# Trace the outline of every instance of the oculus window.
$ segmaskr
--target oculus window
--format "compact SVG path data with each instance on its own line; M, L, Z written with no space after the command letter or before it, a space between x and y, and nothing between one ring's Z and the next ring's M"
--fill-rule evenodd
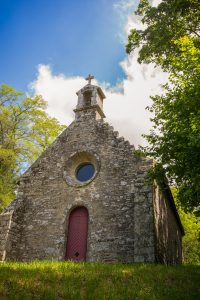
M76 177L79 181L84 182L90 180L93 176L95 172L95 168L93 164L89 163L84 163L86 164L82 164L79 166L78 167L76 171Z
M67 159L64 171L63 170L63 175L64 179L68 185L78 187L84 186L88 184L93 180L94 180L98 173L99 173L100 167L100 160L97 154L88 152L89 151L78 151L72 155Z

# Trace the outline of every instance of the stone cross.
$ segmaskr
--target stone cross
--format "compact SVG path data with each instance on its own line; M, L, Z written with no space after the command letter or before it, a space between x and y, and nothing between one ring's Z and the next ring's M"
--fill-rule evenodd
M91 80L94 79L94 76L90 74L89 74L87 78L85 78L88 82L88 84L91 84Z

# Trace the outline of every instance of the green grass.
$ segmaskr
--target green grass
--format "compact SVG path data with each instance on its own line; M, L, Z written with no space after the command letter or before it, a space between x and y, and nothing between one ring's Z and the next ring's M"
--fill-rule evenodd
M161 265L147 264L114 264L92 263L86 263L36 261L29 263L0 263L0 300L8 299L12 300L37 299L86 299L90 300L107 299L111 300L126 299L149 299L161 300L164 299L170 300L179 299L193 299L197 300L200 299L200 266L196 265L185 265L173 267L169 267Z

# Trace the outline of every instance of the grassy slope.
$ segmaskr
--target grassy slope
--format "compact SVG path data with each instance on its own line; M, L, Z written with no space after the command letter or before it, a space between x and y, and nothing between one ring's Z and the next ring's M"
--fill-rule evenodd
M120 299L155 299L157 300L168 299L172 300L177 299L200 299L200 266L196 266L186 265L174 267L168 267L160 265L142 264L132 264L128 265L116 264L88 263L58 262L46 262L18 263L0 263L0 300L9 299L15 300L32 299L89 299L93 300L104 299L111 299L115 300Z

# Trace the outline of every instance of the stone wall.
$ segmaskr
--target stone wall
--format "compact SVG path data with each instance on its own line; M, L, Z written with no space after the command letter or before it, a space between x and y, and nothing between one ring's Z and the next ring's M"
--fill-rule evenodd
M36 259L50 259L61 260L65 259L68 230L68 222L71 211L76 207L83 206L87 208L89 217L86 261L118 262L151 262L172 263L181 262L182 251L181 246L181 224L170 193L162 192L147 183L147 173L153 164L152 160L138 157L134 155L134 147L122 137L118 137L118 133L108 124L104 122L103 103L105 96L99 87L88 84L78 92L78 104L75 110L75 120L38 159L21 178L17 199L0 216L1 239L0 244L0 260L11 260L28 261ZM86 182L79 182L76 175L77 169L84 163L91 163L94 167L95 171L92 177Z
M10 246L6 260L18 260L23 261L37 259L50 259L63 260L65 256L69 215L72 209L77 206L85 206L89 213L89 223L87 261L131 262L138 261L151 262L155 261L154 245L153 206L152 188L145 183L147 171L152 164L149 160L136 158L133 153L135 148L118 136L111 126L101 120L96 121L93 110L89 110L82 117L81 112L76 120L60 135L51 147L46 150L43 154L22 177L18 195L21 204L15 210L13 214L13 221L10 231L13 237L9 239ZM88 157L93 156L97 158L98 169L95 178L87 184L77 184L70 171L77 166L72 164L78 161L74 158L77 153L83 156L88 153Z
M160 263L169 264L176 264L182 262L182 235L184 234L184 230L181 224L174 202L174 201L168 186L163 186L162 189L155 183L154 192L154 211L155 225L156 247L156 261Z
M5 213L0 215L0 261L4 261L6 258L6 251L8 248L9 247L8 242L8 238L11 225L12 217L12 213Z
M134 262L155 262L155 257L154 225L153 210L153 186L150 186L146 183L147 179L147 173L152 166L153 161L149 159L140 159L140 162L138 166L137 174L135 183L134 188L134 219L133 217L134 223Z

